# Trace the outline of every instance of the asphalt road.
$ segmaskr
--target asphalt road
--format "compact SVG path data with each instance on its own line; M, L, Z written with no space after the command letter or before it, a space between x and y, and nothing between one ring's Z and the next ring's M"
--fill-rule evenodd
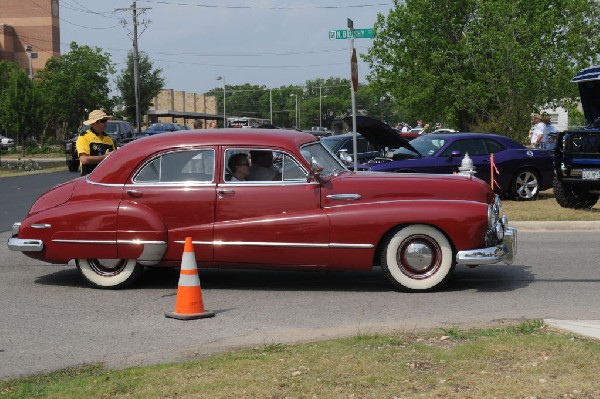
M141 285L122 291L107 291L88 288L80 278L74 266L49 265L10 251L0 244L0 348L0 378L48 371L83 363L104 362L111 367L152 364L192 358L238 347L319 339L357 334L413 330L433 327L476 326L516 319L600 319L600 271L597 265L598 251L598 232L571 232L567 235L560 232L520 233L519 252L515 265L484 266L474 269L458 266L454 278L443 292L412 294L395 292L381 273L318 273L200 270L205 307L218 313L215 318L187 321L165 318L163 313L174 309L178 271L148 270ZM1 233L0 242L5 242L10 233Z
M36 199L54 185L79 177L79 173L65 171L60 172L44 173L0 178L0 232L11 230L13 223L24 219L31 206Z
M215 318L187 321L164 318L164 311L173 311L179 272L170 270L147 270L141 284L124 291L95 290L86 286L73 265L50 265L8 250L6 245L0 245L0 359L0 378L50 371L83 363L103 362L112 367L153 364L188 359L238 347L321 339L352 335L396 331L406 332L435 327L476 326L500 323L504 320L537 319L600 319L600 270L597 265L599 232L521 231L519 235L519 251L514 265L485 266L473 269L458 265L454 278L442 292L410 294L396 292L380 272L362 273L281 272L200 270L205 307L216 312ZM42 180L28 184L0 179L2 201L16 194L22 204L2 214L2 231L25 215L39 186L74 175L61 176L38 175ZM10 233L0 233L0 243L5 243ZM5 183L21 194L7 192Z

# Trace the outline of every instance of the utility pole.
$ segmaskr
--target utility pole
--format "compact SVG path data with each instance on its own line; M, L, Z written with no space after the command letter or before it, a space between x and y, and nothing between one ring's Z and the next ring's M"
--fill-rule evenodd
M142 13L151 8L137 8L135 0L132 5L130 8L123 8L115 9L115 11L120 11L131 12L133 19L133 50L134 84L134 90L136 110L136 124L139 136L141 133L140 89L139 84L139 62L138 39L138 11ZM122 20L123 25L126 25L126 21Z

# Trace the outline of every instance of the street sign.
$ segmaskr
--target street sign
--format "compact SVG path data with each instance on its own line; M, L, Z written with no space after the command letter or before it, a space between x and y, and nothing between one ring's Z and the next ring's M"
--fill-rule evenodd
M372 28L367 29L356 29L352 30L354 39L367 38L374 38L374 32ZM346 39L350 38L350 29L345 29L341 30L329 30L329 39Z

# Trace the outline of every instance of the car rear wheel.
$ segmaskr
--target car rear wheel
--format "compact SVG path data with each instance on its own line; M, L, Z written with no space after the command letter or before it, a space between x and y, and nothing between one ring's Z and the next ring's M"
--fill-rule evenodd
M424 225L412 225L401 229L391 236L382 255L381 263L383 271L393 284L399 289L407 292L430 291L441 287L450 277L455 265L454 256L451 245L445 235L435 228Z
M574 209L590 209L596 204L599 198L598 194L589 193L588 191L581 189L572 184L563 182L556 179L553 180L553 189L557 203L562 207Z
M76 259L76 266L86 281L95 287L109 289L120 289L128 286L139 280L142 274L144 266L137 264L136 259Z
M538 174L533 169L522 169L515 174L511 183L510 192L510 197L517 201L528 201L535 200L539 193L540 180Z
M67 166L69 171L71 172L75 172L79 170L79 161L66 161Z

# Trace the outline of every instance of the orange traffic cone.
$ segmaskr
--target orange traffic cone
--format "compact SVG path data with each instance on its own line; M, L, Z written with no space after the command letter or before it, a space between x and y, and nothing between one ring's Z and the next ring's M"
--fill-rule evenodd
M214 317L216 313L204 310L204 306L194 251L191 237L186 237L181 267L175 308L175 312L165 312L165 316L168 317L183 320L187 320Z

